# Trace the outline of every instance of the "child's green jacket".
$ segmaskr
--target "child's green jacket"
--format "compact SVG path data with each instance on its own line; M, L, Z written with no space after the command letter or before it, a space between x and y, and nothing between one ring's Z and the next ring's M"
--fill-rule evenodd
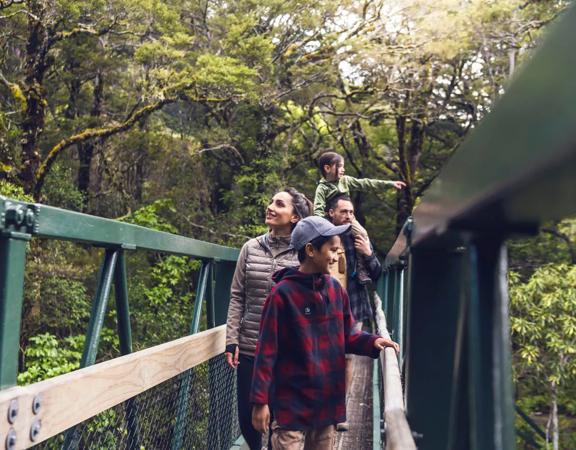
M349 195L351 191L360 191L377 190L386 186L393 185L395 181L363 178L355 178L351 176L344 175L336 182L328 182L325 178L321 178L316 189L314 201L314 215L325 217L326 202L334 196L340 194L345 194Z

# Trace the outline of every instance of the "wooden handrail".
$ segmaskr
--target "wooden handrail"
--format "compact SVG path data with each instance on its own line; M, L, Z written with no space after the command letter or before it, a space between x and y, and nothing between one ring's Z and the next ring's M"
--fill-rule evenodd
M9 388L0 392L0 437L3 441L11 428L16 436L16 449L24 449L43 441L62 432L179 374L223 352L225 347L225 325L179 339L82 369L27 386ZM18 405L18 414L11 425L7 419L10 404L15 401ZM35 423L40 425L39 433L34 442L30 437L31 428ZM37 414L33 414L33 402L39 398L40 404Z
M388 347L380 354L380 362L382 367L384 390L384 418L386 426L386 450L416 450L416 446L405 413L404 400L397 355L393 348ZM375 313L375 318L378 334L390 340L390 337L387 328L385 315L382 309L382 302L377 293L374 293Z

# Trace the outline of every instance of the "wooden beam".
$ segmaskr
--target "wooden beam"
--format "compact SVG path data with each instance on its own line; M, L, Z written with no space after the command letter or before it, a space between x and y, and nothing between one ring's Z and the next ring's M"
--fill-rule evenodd
M0 392L0 438L3 442L11 428L16 434L16 449L24 449L43 441L53 436L157 385L223 352L225 347L225 325L121 357L27 386L11 388ZM10 404L15 401L18 403L18 414L11 425L7 420ZM30 434L31 428L35 422L41 424L39 433L35 441L31 441ZM35 398L40 398L40 407L36 415L32 407Z

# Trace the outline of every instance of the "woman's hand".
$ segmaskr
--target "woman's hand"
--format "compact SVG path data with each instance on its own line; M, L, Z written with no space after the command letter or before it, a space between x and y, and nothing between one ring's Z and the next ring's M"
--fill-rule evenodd
M262 433L266 433L268 430L270 419L270 413L268 405L264 404L265 405L254 405L252 411L252 425L258 432Z
M375 348L382 350L386 347L393 347L397 354L398 354L400 350L399 346L397 343L385 338L381 337L378 337L374 343Z
M238 345L234 344L233 344L226 346L225 356L228 364L228 365L234 369L238 368L239 362L239 349Z

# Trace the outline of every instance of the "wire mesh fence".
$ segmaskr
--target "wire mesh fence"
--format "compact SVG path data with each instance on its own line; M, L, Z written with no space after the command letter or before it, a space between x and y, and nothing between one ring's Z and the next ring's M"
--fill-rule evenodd
M236 411L236 381L235 372L227 366L221 354L197 366L79 424L72 428L41 443L33 448L54 450L115 449L144 450L152 449L228 450L240 434Z

